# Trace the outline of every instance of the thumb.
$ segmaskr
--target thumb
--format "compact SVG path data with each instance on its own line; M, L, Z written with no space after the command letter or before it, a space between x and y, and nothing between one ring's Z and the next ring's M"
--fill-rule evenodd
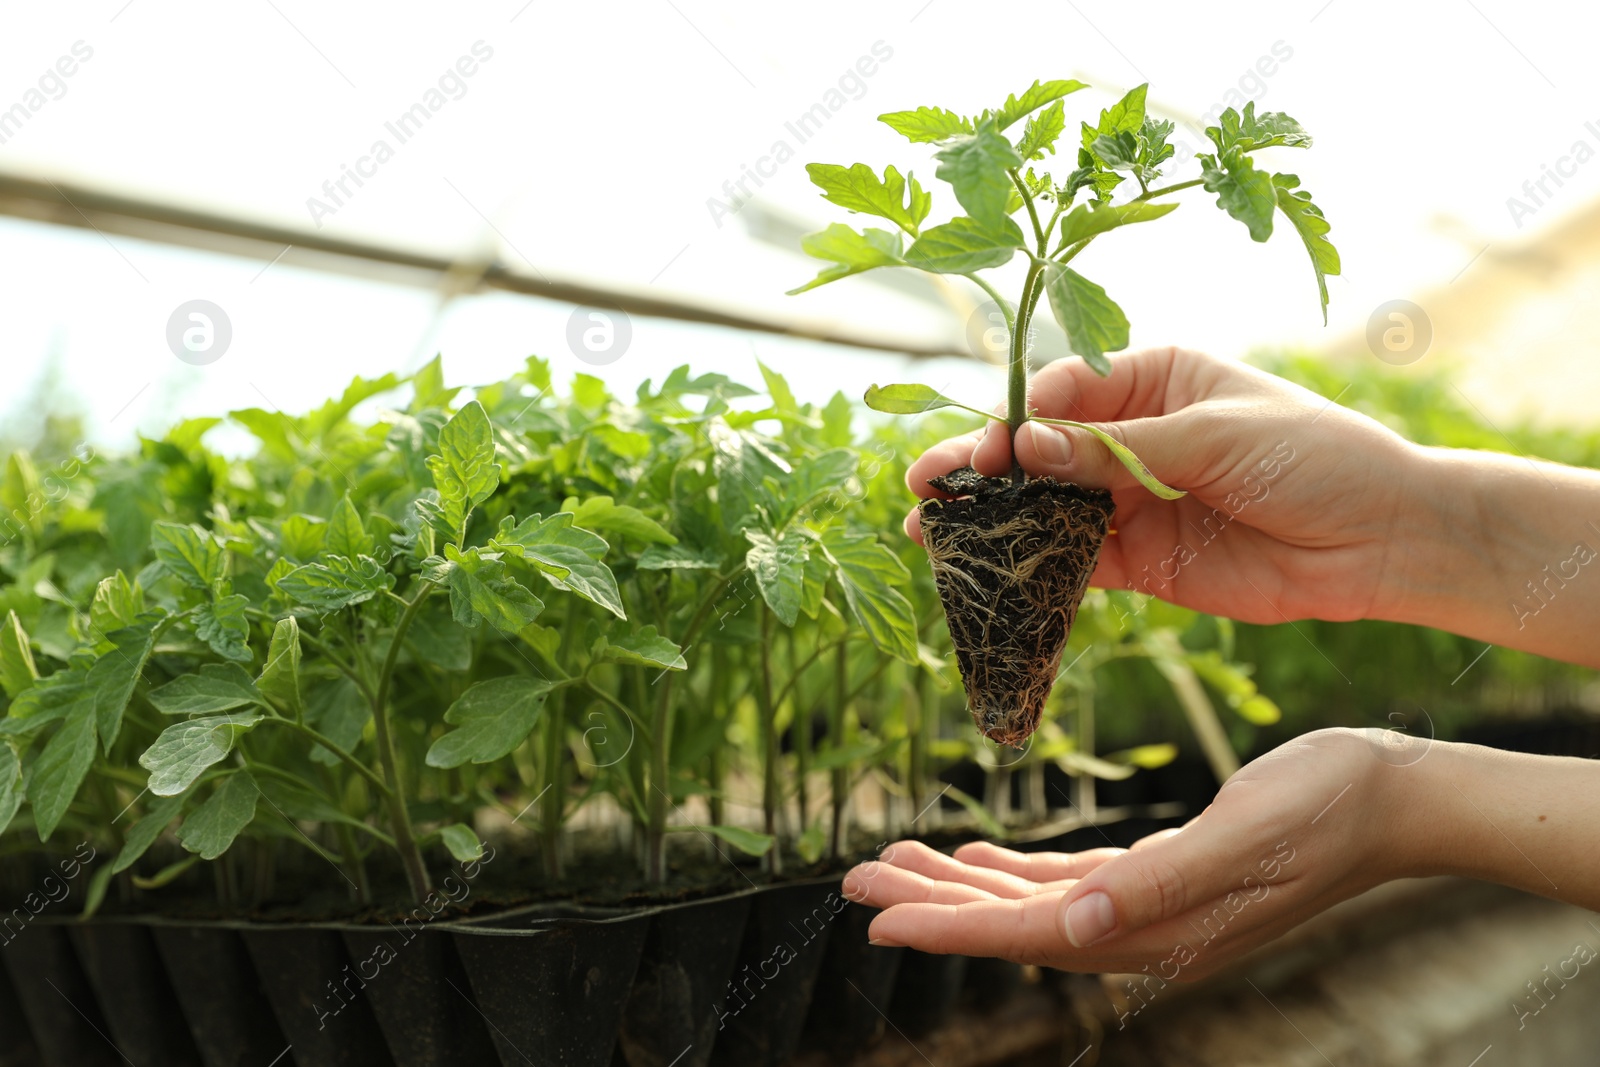
M1015 458L1027 473L1034 476L1050 475L1060 480L1095 488L1118 489L1139 484L1105 444L1086 430L1028 421L1015 433ZM1187 451L1184 447L1171 416L1157 416L1095 425L1133 451L1159 480L1183 489L1181 474Z
M1257 848L1271 858L1273 847L1228 831L1208 827L1197 821L1182 830L1111 859L1086 876L1061 899L1057 916L1061 931L1072 945L1082 948L1177 917L1194 908L1238 891L1248 895L1279 872L1276 865L1251 854Z

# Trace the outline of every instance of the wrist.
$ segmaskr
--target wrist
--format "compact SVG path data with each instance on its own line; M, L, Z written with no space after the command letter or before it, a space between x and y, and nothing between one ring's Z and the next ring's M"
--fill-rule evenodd
M1384 620L1453 629L1460 626L1462 609L1497 562L1482 543L1486 533L1478 480L1465 456L1474 454L1407 443L1395 473L1403 509L1397 512L1381 584L1371 615Z
M1473 839L1478 827L1463 816L1471 811L1460 792L1459 782L1472 783L1475 776L1466 746L1419 737L1407 739L1408 747L1399 753L1390 745L1379 758L1390 764L1383 769L1386 799L1393 816L1388 827L1390 878L1446 876L1482 877L1469 863L1476 846Z

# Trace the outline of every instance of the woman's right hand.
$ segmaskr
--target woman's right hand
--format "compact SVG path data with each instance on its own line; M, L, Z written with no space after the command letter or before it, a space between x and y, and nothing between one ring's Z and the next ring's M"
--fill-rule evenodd
M1335 620L1394 616L1387 600L1404 584L1399 546L1412 528L1409 476L1423 452L1377 422L1247 365L1169 347L1114 358L1112 374L1102 378L1075 356L1046 365L1031 381L1033 415L1093 423L1134 450L1158 479L1189 494L1176 501L1162 501L1141 486L1101 443L1083 430L1027 422L1017 434L1015 457L1027 473L1112 490L1117 511L1092 584L1111 589L1133 589L1187 607L1248 622L1273 623L1308 617ZM985 475L1005 475L1012 467L1011 437L1002 423L990 422L985 430L942 442L918 459L908 471L908 485L921 497L940 496L926 480L969 464ZM916 511L907 520L907 533L920 540Z

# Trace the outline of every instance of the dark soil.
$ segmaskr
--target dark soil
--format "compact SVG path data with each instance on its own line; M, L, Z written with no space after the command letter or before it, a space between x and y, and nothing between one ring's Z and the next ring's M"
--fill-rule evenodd
M1004 478L986 478L970 468L929 480L929 485L957 499L924 501L920 507L922 531L966 689L970 711L981 734L999 743L1019 747L1034 732L1056 677L1061 655L1109 527L1113 506L1109 492L1060 483L1048 477L1017 482Z

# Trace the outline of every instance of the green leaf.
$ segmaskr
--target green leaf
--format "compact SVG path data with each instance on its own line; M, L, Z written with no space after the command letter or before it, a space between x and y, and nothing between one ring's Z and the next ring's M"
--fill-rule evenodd
M103 635L132 624L144 610L144 593L136 581L131 583L122 571L118 570L115 575L104 579L98 583L91 605L90 614L91 631L96 635Z
M808 618L817 619L823 605L827 584L832 571L831 563L821 552L810 553L806 562L801 604L801 610Z
M1138 746L1108 754L1103 758L1108 762L1133 766L1145 769L1155 769L1171 763L1178 756L1178 747L1170 743L1157 743Z
M89 670L85 682L86 688L93 694L96 710L96 730L107 753L119 735L124 712L153 648L155 621L148 621L142 624L121 629L107 636L112 648L100 656Z
M536 567L553 586L571 591L624 619L626 615L614 575L602 560L609 547L603 538L574 524L574 515L562 512L543 520L537 513L519 524L510 516L504 518L492 542L495 547L525 559Z
M468 863L481 859L484 853L484 846L472 828L464 824L455 823L444 826L441 830L441 840L453 857L459 862Z
M445 712L444 721L459 728L445 734L432 744L426 755L427 766L441 768L457 767L467 763L490 763L507 755L523 742L534 729L552 685L541 679L513 675L475 683Z
M226 561L223 547L211 533L198 526L158 521L152 525L151 544L155 555L168 571L185 584L198 589L210 590L214 582L223 576Z
M440 496L442 513L458 538L472 509L492 495L500 481L500 466L494 459L495 449L491 424L481 404L474 400L463 406L439 432L438 453L428 458L427 465Z
M89 881L85 896L85 902L79 916L79 921L86 921L94 916L102 904L114 873L108 865L102 865L95 870Z
M307 721L325 738L346 752L353 752L361 740L366 724L371 720L371 707L354 682L347 678L342 677L316 687L307 703ZM320 743L313 747L310 757L312 761L327 766L336 766L341 762L338 756Z
M734 534L756 520L756 516L771 513L777 504L766 484L766 479L790 475L793 471L786 462L774 454L759 437L749 431L733 429L720 416L707 424L707 434L712 445L714 470L717 478L718 500L724 529Z
M668 547L653 545L645 549L636 560L636 567L640 570L718 570L721 565L720 556L711 550L696 549L682 543Z
M695 832L714 836L751 856L762 856L774 845L774 838L766 834L740 827L719 825L679 825L668 827L668 832Z
M799 406L785 377L757 358L757 365L772 401L772 408L782 414L794 414L798 412Z
M595 654L603 660L636 666L683 670L687 669L687 663L679 646L658 633L656 627L652 625L641 628L632 634L615 637L609 635L600 639L604 643L599 646Z
M858 232L843 223L832 223L825 230L805 236L801 242L801 248L806 254L833 264L825 268L810 282L788 291L788 295L795 295L834 281L878 267L904 265L902 238L899 233L873 228Z
M426 606L415 615L406 637L418 657L424 662L443 671L464 672L471 670L473 655L471 632L456 623L447 606L440 608Z
M437 356L418 370L411 378L414 394L410 408L414 411L446 407L461 389L445 387L442 366L442 356Z
M1024 129L1024 135L1018 146L1018 153L1026 160L1037 160L1053 153L1055 144L1065 128L1064 103L1059 100L1038 114L1030 118Z
M168 727L140 757L139 764L151 772L148 785L150 792L157 796L172 796L183 792L208 768L226 758L239 737L263 720L263 716L254 712L235 712L188 720Z
M1088 87L1085 83L1074 80L1054 80L1045 82L1037 81L1019 97L1014 94L1009 96L1004 104L994 115L996 129L1002 131L1019 120L1047 104L1058 101L1066 95Z
M877 118L913 143L935 143L960 134L971 134L974 129L972 121L946 109L931 107L921 107L913 111L904 111L882 114Z
M800 834L795 843L796 850L804 862L808 864L817 862L826 850L828 834L823 818L818 818Z
M1128 447L1097 426L1069 420L1040 418L1032 415L1032 421L1072 427L1087 431L1101 441L1135 478L1150 491L1162 499L1172 500L1185 496L1186 492L1173 489L1160 482Z
M1179 204L1173 202L1159 203L1148 201L1133 201L1119 206L1099 201L1092 201L1077 206L1060 221L1060 246L1066 247L1121 226L1153 220L1175 211Z
M196 635L218 655L239 662L251 662L253 655L248 645L249 627L246 611L250 603L247 597L237 594L219 598L210 604L202 605L196 613L194 621Z
M846 533L836 528L824 533L822 545L834 567L834 574L854 615L877 647L906 662L917 662L918 654L914 608L896 586L909 580L909 573L896 555L870 535Z
M854 449L836 448L808 457L795 465L782 493L775 525L781 528L819 496L844 491L857 472L860 456ZM816 515L809 515L807 520L815 519Z
M982 415L986 414L942 395L930 387L918 384L896 384L880 387L875 384L870 386L864 396L864 401L869 408L891 414L917 414L946 407L955 407Z
M316 822L360 827L366 824L342 812L324 795L308 783L292 783L278 777L266 777L256 780L262 796L266 799L279 815L293 822ZM284 828L288 834L295 834L294 830ZM277 829L276 821L273 828Z
M1260 242L1266 241L1271 233L1277 198L1276 188L1270 175L1255 168L1250 158L1237 148L1217 158L1201 155L1203 188L1218 195L1218 206L1246 225L1253 240Z
M303 714L304 706L300 690L300 668L302 657L298 620L291 615L275 623L266 663L255 683L261 693L275 701L299 718Z
M537 596L514 579L501 559L483 555L478 547L458 554L453 546L446 546L446 556L449 561L447 577L453 617L462 626L475 628L486 619L494 628L508 634L514 634L538 617L545 606Z
M631 537L651 544L672 545L677 544L677 538L663 526L634 506L616 504L611 496L592 496L579 503L576 497L568 497L559 510L573 514L574 525L588 530Z
M328 552L350 558L372 555L375 546L372 537L366 531L359 513L347 491L334 508L328 520L325 547Z
M1000 266L1010 261L1017 249L1026 247L1026 239L1020 227L1011 219L1002 217L998 221L986 224L972 218L963 216L927 230L905 253L906 264L929 272L959 274Z
M1044 283L1055 318L1066 333L1071 350L1084 358L1098 374L1110 374L1110 364L1104 353L1125 348L1129 339L1127 318L1118 305L1110 299L1102 288L1071 269L1051 262L1044 270Z
M235 663L202 665L197 673L182 675L148 693L148 699L160 713L170 715L194 715L213 714L252 704L266 706L263 694L245 671Z
M1099 779L1115 781L1128 779L1136 772L1132 766L1112 762L1087 753L1071 750L1053 755L1053 761L1064 771L1075 776L1088 775Z
M0 625L0 684L8 696L14 699L31 686L39 677L32 654L29 637L23 628L15 610L10 610Z
M555 661L562 641L560 631L534 622L527 625L519 632L518 637L548 660Z
M282 413L258 408L229 411L229 418L238 423L261 442L266 453L277 459L292 463L298 460L298 451L293 440L302 437L294 418Z
M185 849L200 856L204 860L214 860L227 851L238 835L253 819L260 791L253 777L247 771L238 771L225 778L208 799L187 817L178 831L178 840Z
M977 220L998 227L1007 214L1007 204L1014 186L1007 171L1022 165L1023 160L1011 143L998 132L991 122L980 123L974 134L957 138L935 154L940 163L936 175L952 185L957 199L968 215Z
M133 865L142 856L179 814L186 799L185 792L167 797L159 797L150 804L146 812L125 834L123 846L110 866L113 873L119 873Z
M135 875L131 878L134 886L143 890L156 890L170 884L201 861L198 855L191 855L183 859L170 864L148 878Z
M7 829L24 799L21 762L16 751L9 742L0 739L0 835Z
M1095 132L1102 135L1113 135L1123 132L1134 132L1140 129L1145 120L1148 82L1132 88L1112 107L1101 112ZM1086 148L1092 139L1086 135L1085 142Z
M1233 108L1226 109L1219 118L1219 125L1206 128L1205 133L1215 144L1220 155L1236 148L1242 151L1250 151L1273 146L1310 147L1313 139L1292 117L1280 112L1265 112L1258 116L1255 113L1255 102L1247 103L1242 115Z
M40 679L37 683L18 696L13 702L6 717L0 719L0 732L9 735L30 735L45 725L63 719L83 699L93 706L93 691L86 687L87 667L73 666Z
M1104 169L1096 157L1087 148L1079 150L1079 167L1072 172L1061 194L1060 199L1069 202L1076 196L1077 192L1086 187L1091 189L1096 200L1108 203L1114 191L1124 180L1123 176L1113 171Z
M1320 209L1313 203L1309 191L1298 189L1299 178L1291 174L1277 174L1272 177L1278 207L1290 221L1301 238L1310 257L1317 281L1325 326L1327 321L1328 292L1325 277L1340 274L1341 266L1338 250L1325 238L1331 228Z
M328 556L325 563L305 563L277 580L277 590L292 600L323 614L334 612L369 600L384 590L393 589L395 578L374 559L363 556L353 560L342 556Z
M28 786L34 821L40 840L48 839L68 809L91 765L95 754L95 698L93 690L84 687L79 689L62 722L33 765Z
M746 563L764 599L785 626L794 626L802 605L805 566L809 553L809 544L797 535L775 539L769 534L756 530L745 530L745 536L752 546L746 553Z
M282 554L280 558L298 562L308 561L321 553L327 537L327 523L319 518L298 514L284 518L279 527L279 547Z
M879 179L869 165L858 163L848 168L834 164L812 163L805 168L813 183L823 190L824 198L851 211L871 214L891 221L913 237L917 237L919 224L926 218L931 204L931 195L923 191L915 178L909 175L902 177L893 164L886 167L883 179Z
M1281 711L1271 699L1258 693L1241 701L1234 709L1242 718L1257 726L1269 726L1278 723L1282 717Z

